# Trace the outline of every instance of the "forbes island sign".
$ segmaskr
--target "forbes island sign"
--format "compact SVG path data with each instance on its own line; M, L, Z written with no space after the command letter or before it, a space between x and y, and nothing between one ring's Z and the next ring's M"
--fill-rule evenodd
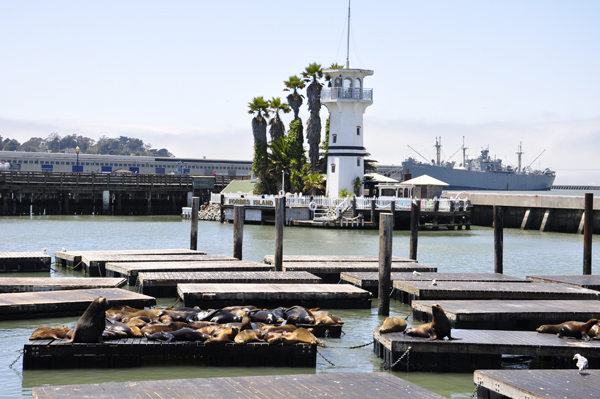
M236 205L251 206L274 207L274 199L254 198L230 198L228 201L229 205Z

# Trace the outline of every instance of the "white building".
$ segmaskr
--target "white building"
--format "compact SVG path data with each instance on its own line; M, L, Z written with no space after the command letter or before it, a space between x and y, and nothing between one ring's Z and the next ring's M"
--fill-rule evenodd
M363 145L363 115L367 107L373 103L373 89L364 89L364 78L373 74L373 70L353 69L325 69L323 73L331 78L331 87L324 88L321 93L321 101L328 109L330 114L329 151L327 163L327 183L326 194L333 197L337 197L342 189L346 189L351 195L354 191L353 182L358 177L362 183L364 179L364 159L365 149Z

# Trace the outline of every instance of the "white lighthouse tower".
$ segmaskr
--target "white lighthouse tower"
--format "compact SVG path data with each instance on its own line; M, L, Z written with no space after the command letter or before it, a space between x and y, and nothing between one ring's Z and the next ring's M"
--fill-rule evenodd
M330 87L323 89L321 93L321 102L328 108L330 115L329 140L329 149L327 163L327 182L326 195L333 197L337 197L342 189L346 189L350 194L354 192L354 181L359 177L361 184L361 196L364 177L364 161L365 149L363 145L363 115L367 107L373 103L373 89L364 88L364 78L373 74L373 70L355 69L350 69L349 61L350 6L349 0L348 18L347 55L345 68L339 69L325 69L324 74L330 78Z

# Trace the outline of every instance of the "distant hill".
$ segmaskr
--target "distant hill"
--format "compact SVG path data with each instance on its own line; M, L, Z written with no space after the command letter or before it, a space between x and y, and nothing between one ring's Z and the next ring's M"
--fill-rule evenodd
M116 155L153 156L166 157L174 157L174 155L165 148L159 149L152 149L151 143L146 144L140 139L121 136L118 138L109 138L105 136L100 137L97 141L83 136L69 135L62 137L56 133L52 133L45 139L38 137L34 137L21 144L15 139L3 138L0 135L0 150L9 151L46 152L57 153L80 146L80 153L87 154Z

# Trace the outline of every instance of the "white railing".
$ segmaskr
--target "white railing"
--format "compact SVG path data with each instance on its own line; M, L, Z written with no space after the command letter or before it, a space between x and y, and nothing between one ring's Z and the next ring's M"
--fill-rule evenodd
M323 88L321 92L321 100L338 99L352 99L356 100L373 101L373 89L350 88L340 87L334 87L330 88Z

